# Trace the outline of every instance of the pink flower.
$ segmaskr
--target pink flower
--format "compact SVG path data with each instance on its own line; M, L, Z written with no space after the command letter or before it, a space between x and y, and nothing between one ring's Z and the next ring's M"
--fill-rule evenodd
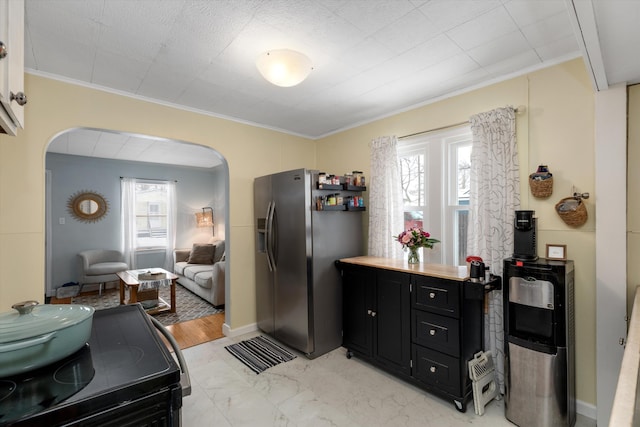
M417 228L412 228L402 232L396 236L393 237L401 244L403 248L418 248L422 247L427 248L433 248L434 244L440 242L439 240L430 238L430 233L425 231L420 228L416 227Z

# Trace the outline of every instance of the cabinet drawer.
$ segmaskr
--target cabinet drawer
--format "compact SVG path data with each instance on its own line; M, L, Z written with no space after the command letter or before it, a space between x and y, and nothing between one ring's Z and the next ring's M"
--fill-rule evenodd
M460 283L452 280L424 277L414 277L415 285L415 289L413 293L413 307L422 310L426 310L454 317L459 317L460 311Z
M412 310L413 336L414 343L443 352L455 357L459 356L460 351L459 328L459 321L456 319L417 310Z
M414 370L413 375L415 378L431 386L437 387L445 391L457 396L461 395L460 363L459 359L413 344L413 350Z

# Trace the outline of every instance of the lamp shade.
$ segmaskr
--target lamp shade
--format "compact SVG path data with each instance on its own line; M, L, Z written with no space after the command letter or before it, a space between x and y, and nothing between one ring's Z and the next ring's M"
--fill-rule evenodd
M275 85L283 87L289 87L297 85L307 78L312 69L312 62L307 56L299 52L287 49L282 49L268 51L260 55L256 61L256 65L259 71L265 79Z
M196 220L196 226L199 227L214 227L213 214L213 209L210 207L204 207L201 212L195 212ZM215 235L215 231L211 231L214 233Z

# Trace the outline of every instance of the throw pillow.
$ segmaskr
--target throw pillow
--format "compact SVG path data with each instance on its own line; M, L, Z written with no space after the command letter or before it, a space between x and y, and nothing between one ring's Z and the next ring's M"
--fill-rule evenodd
M211 243L211 244L215 244L216 247L214 253L213 259L213 263L216 263L220 261L225 251L225 241L223 240L219 240L215 243Z
M200 244L194 243L188 259L186 263L195 264L213 264L213 256L215 252L215 245L209 244Z

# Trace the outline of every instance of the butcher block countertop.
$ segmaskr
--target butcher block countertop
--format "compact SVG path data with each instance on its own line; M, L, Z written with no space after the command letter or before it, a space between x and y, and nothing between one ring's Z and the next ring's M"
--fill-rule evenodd
M636 290L630 323L627 337L613 405L609 423L609 427L616 427L637 426L640 422L640 408L637 407L640 396L639 384L640 352L640 286Z
M463 281L468 278L468 270L466 266L457 266L434 264L425 263L413 264L408 264L406 260L390 258L366 256L346 258L338 260L343 263L358 265L402 272L440 278L459 281Z

